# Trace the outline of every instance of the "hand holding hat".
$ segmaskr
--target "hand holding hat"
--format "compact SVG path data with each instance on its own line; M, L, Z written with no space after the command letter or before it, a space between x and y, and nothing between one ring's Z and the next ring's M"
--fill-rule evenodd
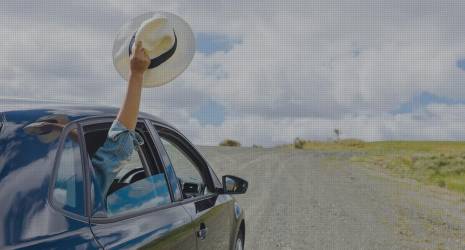
M142 46L142 42L140 40L133 49L132 56L131 54L130 61L130 65L131 73L134 74L143 74L148 67L150 63L150 59Z
M145 52L150 60L148 67L144 74L143 87L154 87L164 85L179 76L188 66L192 60L195 52L195 41L193 33L188 24L178 16L171 13L163 12L150 12L137 17L122 27L114 43L113 52L113 60L115 68L124 79L128 80L132 66L131 57L135 47L140 42Z

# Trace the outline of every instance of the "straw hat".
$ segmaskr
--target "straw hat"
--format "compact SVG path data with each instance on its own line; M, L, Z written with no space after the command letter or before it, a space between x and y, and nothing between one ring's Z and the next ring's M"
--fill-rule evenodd
M185 21L175 14L164 12L151 12L139 16L133 19L122 27L117 36L114 42L113 53L113 62L116 69L123 78L127 80L129 76L130 62L129 58L132 52L132 47L136 42L141 41L144 48L151 60L149 67L144 74L143 87L156 87L165 84L174 79L186 69L192 60L195 52L195 39L192 31L190 27Z

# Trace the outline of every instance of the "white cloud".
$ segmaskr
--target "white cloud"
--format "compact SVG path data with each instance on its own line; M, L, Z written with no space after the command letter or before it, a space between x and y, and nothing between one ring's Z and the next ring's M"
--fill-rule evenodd
M439 96L456 99L465 99L464 72L456 67L456 61L465 57L465 35L463 31L465 6L461 1L443 0L431 2L417 1L365 1L353 2L320 0L316 1L194 1L133 3L128 1L107 1L103 3L88 1L82 5L53 2L33 3L37 11L21 11L17 2L5 2L2 14L0 64L1 96L31 97L77 101L89 103L118 105L124 93L124 83L113 69L110 53L113 39L119 26L126 20L150 9L172 11L184 17L196 32L220 32L242 40L227 53L219 52L209 56L198 53L189 69L172 83L161 88L144 90L142 109L161 116L183 130L196 143L215 144L227 137L239 139L245 144L272 144L290 142L295 136L318 139L325 139L331 136L334 128L341 128L343 135L370 140L393 139L461 139L465 137L465 130L459 126L461 121L453 118L464 109L459 105L429 105L419 113L392 115L393 111L419 93L426 91ZM225 105L226 121L220 126L202 126L192 115L207 98Z

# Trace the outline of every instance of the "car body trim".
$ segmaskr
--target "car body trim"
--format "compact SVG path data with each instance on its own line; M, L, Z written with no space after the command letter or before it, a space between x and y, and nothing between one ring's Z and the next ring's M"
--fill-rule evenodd
M0 113L0 132L1 134L4 123L4 114L2 113Z
M53 195L52 193L56 179L57 174L60 161L61 160L62 150L64 146L64 142L68 134L71 129L78 129L75 123L68 123L62 130L60 135L58 147L56 151L55 156L52 173L48 187L47 202L50 207L58 212L59 212L70 218L83 222L88 223L87 209L84 209L84 215L80 215L66 210L62 208L57 206L53 200ZM84 208L88 207L87 206L86 196L86 190L84 190ZM83 165L82 168L83 169L82 178L84 178L84 163L82 162ZM82 139L78 135L79 145L80 145ZM82 157L82 149L80 149L81 153L81 159ZM82 184L85 185L84 179Z
M150 208L145 209L124 214L106 218L90 217L90 222L96 224L103 224L116 222L133 218L141 216L147 214L167 209L174 207L180 206L188 203L200 201L205 199L209 199L214 197L218 195L219 194L207 194L209 195L200 196L182 200L161 206Z
M163 168L163 172L167 181L168 186L170 193L172 203L173 202L178 201L178 200L175 196L174 190L171 184L172 184L170 179L167 173L166 174L166 169L165 167L168 163L165 162L164 157L160 154L162 154L161 150L163 150L159 147L161 147L159 140L159 136L154 127L150 122L149 120L145 119L144 118L144 123L147 128L149 133L152 138L155 149L157 152L161 162ZM158 158L154 155L153 156L154 158ZM180 188L178 185L178 189ZM154 154L154 152L151 153Z

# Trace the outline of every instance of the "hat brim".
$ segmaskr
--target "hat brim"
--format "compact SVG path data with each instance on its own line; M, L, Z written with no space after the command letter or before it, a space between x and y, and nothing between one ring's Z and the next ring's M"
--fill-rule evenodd
M133 35L138 29L143 22L151 18L155 15L161 15L169 20L169 23L173 26L177 39L177 45L176 50L170 58L157 67L147 70L144 74L143 87L155 87L163 85L171 81L184 72L189 65L193 58L195 53L195 37L189 25L181 18L174 14L166 12L149 12L135 18L121 28L114 42L113 51L113 62L116 69L121 76L127 81L129 77L130 62L129 55L129 45Z

